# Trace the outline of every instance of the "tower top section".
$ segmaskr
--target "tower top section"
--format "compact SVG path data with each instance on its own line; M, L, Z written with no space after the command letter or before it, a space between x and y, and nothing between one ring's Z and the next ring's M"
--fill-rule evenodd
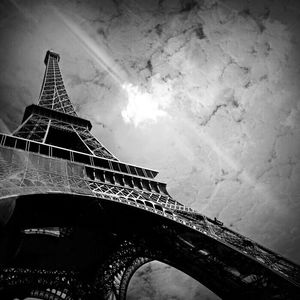
M60 55L56 53L49 49L46 54L45 59L46 68L38 105L40 106L74 116L78 116L77 115L74 108L70 100L64 85L62 77L59 66Z
M48 50L45 57L44 62L46 66L48 62L50 56L54 58L59 62L60 58L60 55L56 53L51 50Z

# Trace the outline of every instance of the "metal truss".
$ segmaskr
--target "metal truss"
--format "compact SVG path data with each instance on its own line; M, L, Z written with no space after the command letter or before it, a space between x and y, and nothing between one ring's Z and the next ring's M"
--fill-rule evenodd
M70 115L77 116L77 115L69 98L65 89L61 73L59 67L57 57L50 55L47 62L44 80L39 100L39 105L48 108L56 110Z
M165 203L154 198L141 191L131 188L127 188L111 184L98 182L84 179L84 174L77 167L77 174L70 170L71 164L65 165L63 161L50 159L34 155L29 160L29 156L21 157L20 160L12 161L8 164L9 168L5 170L5 175L0 182L2 186L1 191L2 197L6 197L9 195L43 193L69 193L77 195L82 195L93 196L100 199L117 202L124 205L127 205L156 214L188 227L204 235L229 246L233 251L237 251L249 257L275 272L295 282L299 282L299 267L278 255L248 239L228 229L216 220L212 220L183 206ZM192 247L197 248L197 243ZM49 169L48 173L45 169Z
M85 143L95 156L103 157L106 158L114 160L119 160L103 146L90 132L88 129L81 127L77 126L73 126L74 129L80 137L84 143Z
M117 280L114 280L114 285L116 286L116 290L118 290L118 293L119 299L126 299L127 292L130 281L132 277L139 268L145 264L152 261L153 259L146 257L138 257L134 259L133 259L130 265L126 268L122 274L122 276L117 277Z
M143 247L143 243L139 244L136 244L130 241L125 240L116 251L111 254L98 271L94 285L96 290L101 292L101 296L106 300L110 299L125 300L128 286L131 278L137 269L144 264L152 260L159 255L159 251Z
M47 300L63 300L88 299L95 296L99 299L110 299L125 300L128 285L132 276L139 267L154 259L138 256L142 254L155 257L151 250L141 251L142 248L128 241L124 241L106 260L99 268L94 282L89 284L84 282L79 279L79 274L73 271L39 269L17 268L13 267L0 270L0 288L7 291L7 295L0 294L3 296L15 295L22 297L34 297Z
M139 236L137 232L128 232L125 238L118 237L118 244L99 266L94 282L83 283L79 274L74 271L33 269L13 267L0 267L0 292L16 290L14 296L23 297L31 296L43 299L60 300L91 299L95 296L105 299L125 300L129 281L136 270L146 262L156 259L169 264L189 274L210 288L225 299L298 299L300 286L300 270L299 266L249 239L227 228L217 219L212 220L172 198L166 190L166 185L153 179L158 172L122 163L112 154L90 133L91 125L89 121L78 117L66 92L58 64L59 55L48 50L45 60L46 68L38 106L30 107L24 115L24 121L14 133L15 137L0 134L0 200L36 194L47 194L74 195L83 199L92 198L100 205L114 202L115 207L143 211L149 220L155 222L144 236ZM71 132L78 135L78 141L85 145L90 154L77 151L77 143L72 149L46 144L47 136L51 128L63 130L62 137L67 137L66 133ZM68 238L73 234L72 224L68 227L22 228L22 235L49 235L58 239ZM57 131L53 130L54 139Z
M75 132L81 140L84 145L90 150L90 153L96 156L118 161L118 159L103 146L90 132L87 128L72 125L66 122L60 121L35 114L32 114L21 125L18 129L14 131L13 135L19 137L40 142L45 143L49 129L50 127L57 128L63 131Z
M33 114L26 120L14 131L13 135L16 136L26 139L32 140L40 142L44 142L45 137L46 135L50 120L48 118L34 114Z
M46 227L42 228L31 228L22 230L23 233L27 235L47 235L59 238L67 237L70 236L73 230L73 228L71 227Z
M13 295L24 298L29 297L34 297L47 300L68 300L77 299L79 293L83 285L78 279L76 273L72 271L57 270L18 268L13 267L0 270L0 285L2 289L7 291L6 294L0 294L8 299Z
M195 246L199 237L196 233L189 230L177 230L171 225L154 226L151 240L147 236L139 237L134 235L129 239L123 241L100 265L94 280L87 283L82 282L75 272L14 268L8 268L0 271L0 286L5 290L19 291L24 296L38 296L42 299L89 299L95 297L99 299L108 299L125 300L128 286L131 278L138 268L144 264L153 260L157 260L167 263L188 273L209 286L214 290L218 290L218 295L223 295L222 299L276 299L287 300L298 299L297 288L290 283L276 279L273 273L260 264L254 263L247 257L243 258L241 253L229 251L221 244L216 243L211 239L201 239L201 244Z
M77 115L71 102L67 94L59 67L58 62L58 57L49 55L47 63L46 68L42 89L40 95L39 101L39 105L41 106L75 116ZM117 158L104 147L87 129L76 126L76 128L71 126L70 130L75 131L95 156L105 157L110 159L117 160ZM65 131L70 125L63 122L52 121L51 126L59 127ZM31 128L25 127L31 132Z

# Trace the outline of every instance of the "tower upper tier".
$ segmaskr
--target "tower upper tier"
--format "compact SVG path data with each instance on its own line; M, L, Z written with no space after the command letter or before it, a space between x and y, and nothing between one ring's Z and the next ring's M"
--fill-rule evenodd
M40 93L38 105L46 108L54 110L71 115L76 116L77 115L73 106L66 91L63 81L58 62L59 62L60 58L59 54L48 50L44 60L46 67L42 88Z
M46 69L38 102L38 106L34 104L27 107L25 111L22 123L15 131L13 135L29 140L33 140L40 143L47 144L66 149L113 160L119 160L96 138L90 132L92 125L90 121L78 116L70 100L65 88L59 66L60 55L52 51L47 51L45 58Z

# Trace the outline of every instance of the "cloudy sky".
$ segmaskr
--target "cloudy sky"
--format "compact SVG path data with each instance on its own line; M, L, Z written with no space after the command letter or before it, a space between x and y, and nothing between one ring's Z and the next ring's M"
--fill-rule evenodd
M159 170L159 179L168 183L169 192L179 201L211 217L217 217L227 226L247 236L300 264L300 86L299 82L300 62L300 3L296 0L260 0L256 1L236 0L158 0L32 1L5 0L0 3L0 33L1 37L0 58L0 131L12 132L20 122L25 106L37 102L44 71L43 59L47 50L52 49L62 55L60 64L67 90L76 110L80 116L91 120L94 134L121 160ZM161 264L151 264L140 270L135 286L131 285L132 299L138 299L135 293L140 293L143 299L199 299L202 289L190 279ZM187 295L182 293L178 286L185 286ZM159 280L168 272L169 280ZM214 299L204 292L203 299ZM153 291L153 287L161 290L160 295ZM141 285L144 292L134 290Z

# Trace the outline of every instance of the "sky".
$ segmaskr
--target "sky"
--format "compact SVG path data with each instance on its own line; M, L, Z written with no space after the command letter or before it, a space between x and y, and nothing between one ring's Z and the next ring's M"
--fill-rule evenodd
M173 0L29 1L5 0L0 2L0 130L9 134L20 124L25 106L37 102L45 67L43 61L46 51L52 49L61 55L60 65L66 88L78 114L93 123L92 133L120 160L159 170L158 179L168 183L168 190L175 199L210 217L217 217L227 226L300 264L300 87L299 83L300 23L300 1L247 0ZM143 287L143 299L199 299L199 293L203 293L203 299L216 299L191 280L162 264L156 263L146 266L137 273L134 287L130 288L132 299L137 299L135 287ZM185 281L186 295L171 287L177 285ZM167 284L163 279L166 274L174 281ZM161 294L154 294L153 290L162 290ZM143 285L145 276L148 284Z

